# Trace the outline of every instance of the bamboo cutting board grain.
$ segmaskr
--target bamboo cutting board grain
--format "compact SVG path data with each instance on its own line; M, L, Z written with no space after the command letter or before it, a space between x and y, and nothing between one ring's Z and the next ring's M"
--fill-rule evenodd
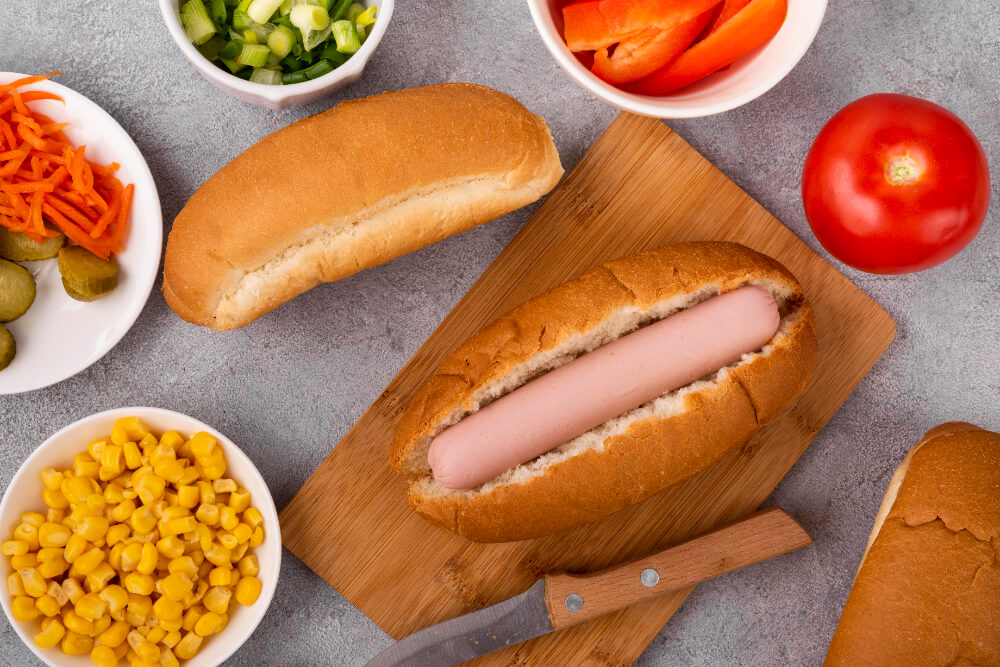
M623 114L608 129L337 446L280 514L285 546L396 639L427 626L500 601L525 590L545 572L589 572L652 553L750 513L762 503L891 342L896 328L887 314L660 121ZM800 279L816 310L819 357L812 380L800 397L744 447L705 472L643 503L573 531L535 540L499 545L477 545L428 524L411 512L405 498L407 483L389 470L387 460L392 434L400 412L445 356L473 332L522 301L578 275L598 262L670 242L690 240L733 240L776 257ZM631 665L684 600L689 589L480 658L480 665Z

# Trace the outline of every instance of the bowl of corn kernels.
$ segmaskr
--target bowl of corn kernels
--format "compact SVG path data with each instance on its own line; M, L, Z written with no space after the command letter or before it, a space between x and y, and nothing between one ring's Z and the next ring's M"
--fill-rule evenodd
M265 481L250 459L225 436L194 418L164 409L138 407L112 410L87 417L60 430L35 450L12 479L0 503L0 572L6 587L0 598L5 613L22 640L45 664L71 667L124 665L165 667L217 665L234 653L255 630L273 597L280 569L281 547L277 513Z

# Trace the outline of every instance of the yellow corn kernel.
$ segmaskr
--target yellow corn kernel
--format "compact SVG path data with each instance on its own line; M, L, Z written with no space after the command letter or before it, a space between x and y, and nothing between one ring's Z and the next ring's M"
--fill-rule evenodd
M122 554L127 546L127 543L123 541L118 541L109 549L107 557L108 563L117 571L122 571L121 558Z
M147 433L137 444L147 458L152 451L153 451L158 444L158 440L151 433Z
M251 547L256 547L260 546L263 542L265 538L264 532L262 526L259 526L254 529L254 531L248 544Z
M142 574L150 574L155 571L158 558L158 553L155 546L152 543L148 542L142 545L140 558L136 566L136 570Z
M105 554L102 549L94 547L89 550L75 560L72 566L78 574L86 576L93 572L104 560Z
M199 480L196 485L199 491L200 503L210 505L214 505L216 501L214 490L210 481Z
M46 520L43 514L36 512L30 511L22 514L21 517L21 522L38 527Z
M40 546L39 539L39 529L33 525L22 522L16 526L12 538L26 542L29 546L29 551L37 550Z
M155 583L153 578L149 574L131 573L125 577L124 583L126 588L130 593L134 593L140 595L149 595L153 592Z
M150 510L152 511L153 515L158 521L162 520L164 512L168 509L168 505L166 501L162 499L156 501L149 505Z
M143 662L148 663L155 663L159 662L160 652L159 648L149 641L139 632L134 630L128 633L127 639L128 643Z
M7 578L7 589L8 593L12 598L26 595L20 576L17 572L12 572Z
M91 635L96 636L104 632L111 624L113 620L109 614L106 614L94 621L94 631Z
M138 446L135 442L127 441L121 445L125 462L126 468L130 470L136 470L142 466L142 456Z
M66 632L64 627L58 619L52 618L39 634L35 635L34 642L41 648L52 648L61 641Z
M11 568L17 570L37 567L39 562L37 557L37 553L31 552L22 555L10 557Z
M244 576L257 576L260 572L258 557L254 554L248 554L238 562L238 571Z
M218 506L205 503L202 503L198 508L195 515L196 519L207 526L214 526L219 523L220 515Z
M67 578L62 583L62 587L69 601L74 604L85 594L83 589L78 581L72 578Z
M72 563L75 561L88 550L89 544L85 538L77 534L71 534L65 545L63 556L66 561Z
M28 542L23 540L14 539L3 541L0 545L0 553L6 556L14 556L27 554L29 550L29 546Z
M174 620L162 619L158 619L158 626L168 633L181 630L182 626L182 619L180 618Z
M201 603L210 611L219 614L223 614L227 612L232 595L232 591L223 585L210 587L204 597Z
M197 487L193 485L183 484L177 485L177 505L184 508L191 509L195 508L198 504L199 498L199 492Z
M118 662L118 657L113 649L105 645L101 645L93 648L91 652L91 659L97 667L115 667Z
M69 502L59 489L51 489L47 488L43 491L42 496L43 500L47 507L55 509L64 509L68 506Z
M64 520L65 516L65 511L60 509L47 508L44 520L53 523L60 523Z
M181 603L170 599L162 595L153 605L153 610L158 619L171 621L182 620L184 609Z
M163 497L166 485L165 479L153 473L142 476L134 486L141 501L148 505Z
M114 612L127 606L129 599L128 593L120 585L115 584L104 587L96 596L107 605L108 611Z
M122 446L114 444L108 444L100 454L99 460L102 467L115 472L114 476L109 479L113 479L124 472L125 468L125 458Z
M151 533L156 527L157 520L152 511L148 506L143 506L136 509L132 514L130 518L130 523L135 533Z
M159 660L160 667L179 667L180 663L179 661L170 648L162 648Z
M184 442L184 438L176 431L168 431L161 436L159 442L160 446L169 447L172 451L176 451Z
M214 564L207 560L205 560L200 564L199 569L198 576L200 579L204 579L209 576L210 573L214 566Z
M111 444L107 438L100 438L93 441L87 446L87 453L95 460L99 460L103 451Z
M217 567L212 569L209 575L209 583L213 586L224 586L229 585L231 578L231 569L226 567Z
M190 578L196 577L198 568L191 556L181 556L170 561L168 568L169 574L185 574Z
M195 634L201 637L208 636L217 632L222 628L222 617L217 613L209 611L200 617L195 625L194 630Z
M155 474L165 479L172 484L179 484L183 478L186 467L181 460L171 459L167 460L161 459L158 463L154 465L154 470Z
M69 538L71 533L67 527L62 525L48 522L44 522L38 529L38 542L40 547L65 547Z
M18 571L23 585L26 592L29 596L37 598L45 594L48 584L36 568L25 568Z
M42 547L35 553L40 563L50 562L50 561L63 559L64 549L60 547Z
M188 608L183 617L182 629L186 631L192 631L199 618L207 611L205 608L200 605L193 605Z
M217 493L231 493L237 491L239 487L233 479L219 479L212 482L213 490Z
M142 556L143 550L143 545L139 542L131 542L126 545L121 554L121 570L124 572L130 572L135 570Z
M60 576L68 570L71 566L61 557L42 563L36 567L41 576L47 579L55 578Z
M146 638L150 643L157 644L165 637L167 631L159 627L155 627L150 629L146 634ZM154 602L154 612L156 607Z
M63 652L68 655L83 655L89 653L93 646L93 640L90 636L70 630L67 630L60 645Z
M206 559L214 565L219 566L229 565L230 561L231 551L219 543L215 543L211 547L205 554Z
M183 636L179 630L175 630L173 631L168 631L161 641L163 645L171 649L177 646Z
M102 562L89 574L85 577L85 585L88 591L92 593L101 591L117 574L115 570L106 562Z
M114 648L115 654L119 661L125 659L127 654L132 650L127 643L128 642L123 641L120 645Z
M35 602L36 609L42 614L47 617L53 617L60 613L61 606L56 599L47 594L45 594L38 598Z
M201 466L201 472L205 479L214 481L222 477L225 473L227 468L226 463L223 459L223 461L213 462L207 465Z
M189 465L190 466L185 467L181 476L177 483L178 486L183 485L194 485L199 480L200 474L197 468Z
M40 476L44 486L48 489L53 490L57 490L60 488L63 478L61 472L51 466L41 469Z
M75 605L75 610L76 614L83 618L95 621L101 618L108 610L108 603L100 598L98 594L91 593L82 597Z
M97 638L101 645L115 648L121 645L125 640L127 635L131 628L125 621L115 621L103 632Z
M65 592L58 582L50 581L45 594L56 601L60 608L69 602Z
M127 417L116 420L111 433L111 440L114 444L121 445L127 441L138 441L150 433L149 428L137 417Z
M193 631L189 631L178 643L174 649L174 654L178 659L187 660L193 658L197 653L204 639Z
M248 606L254 604L259 597L262 589L262 582L256 576L245 576L240 579L235 588L235 598L241 605Z
M122 501L111 510L110 515L111 519L120 523L128 521L137 508L135 502L129 499L126 499Z
M88 478L83 476L76 475L63 479L59 490L67 500L75 504L83 502L87 496L93 492L93 489Z
M229 499L229 506L239 513L243 513L249 508L251 500L251 494L247 489L240 487L232 492Z
M87 516L78 524L74 532L89 541L94 542L105 537L109 528L109 521L101 516Z
M74 473L79 477L97 480L100 475L100 465L97 461L75 460L73 467Z
M14 618L19 621L31 621L37 618L41 614L36 606L36 602L35 598L26 596L17 596L11 602L11 611Z
M169 599L175 601L181 601L191 592L194 586L193 579L183 572L179 571L168 575L160 580L161 595Z
M217 533L216 538L220 544L230 551L230 557L232 552L240 543L237 537L233 533L221 531Z
M123 487L113 480L104 488L103 495L107 505L116 505L120 503L124 500Z
M192 512L187 508L174 504L168 503L162 513L162 520L166 521L167 520L192 516Z
M93 622L80 616L72 609L67 609L62 616L62 622L68 630L84 635L90 635L93 631Z
M217 443L216 438L207 432L202 431L194 434L190 439L190 445L193 455L198 458L206 458L212 455Z
M167 535L177 535L195 530L197 523L195 517L189 516L185 516L177 518L172 518L165 520L164 529Z
M244 542L246 543L239 544L236 548L231 551L230 561L234 564L239 562L247 553L249 550L250 546L249 542Z
M180 539L175 536L170 536L159 540L156 544L156 548L165 558L172 560L183 556L184 552L184 544Z
M116 524L109 528L106 535L106 542L107 546L112 547L125 540L130 536L131 530L127 524Z
M104 512L107 502L102 493L93 493L86 497L86 504L92 516L102 516Z

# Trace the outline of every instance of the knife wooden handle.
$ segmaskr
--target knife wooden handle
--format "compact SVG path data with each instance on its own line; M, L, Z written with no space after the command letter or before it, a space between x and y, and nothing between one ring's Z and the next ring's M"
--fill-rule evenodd
M658 595L688 587L728 572L810 545L812 540L808 533L791 517L780 508L774 507L762 510L739 522L634 562L594 573L581 575L559 574L545 576L546 605L554 628L558 629L586 621Z

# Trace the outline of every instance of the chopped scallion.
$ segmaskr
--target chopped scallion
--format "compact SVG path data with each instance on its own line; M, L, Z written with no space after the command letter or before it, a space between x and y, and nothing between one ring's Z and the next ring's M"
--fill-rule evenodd
M246 11L253 0L240 0L237 6L237 10L241 11L246 12Z
M308 80L305 75L303 71L305 70L282 74L281 78L284 85L304 82Z
M314 31L307 33L303 36L303 47L308 51L310 51L317 46L327 41L331 33L331 26L329 25L321 31Z
M227 45L226 40L216 35L202 45L197 47L199 51L204 57L210 61L214 61L218 58L220 53Z
M304 73L307 79L312 80L320 77L331 72L335 69L335 65L330 61L326 59L322 59L305 70Z
M284 0L253 0L247 10L247 14L256 22L262 24L267 23L274 14L279 8Z
M188 0L180 9L181 21L188 39L195 45L199 46L209 40L217 31L202 0Z
M267 44L273 53L284 59L291 51L293 45L296 41L294 32L290 28L283 25L278 25L267 38Z
M299 28L304 37L309 32L324 30L330 23L330 18L326 11L320 7L309 5L298 5L293 7L290 15L290 19L293 25Z
M241 32L251 27L254 22L249 16L245 10L238 8L233 12L233 20L232 24L234 29L239 32Z
M377 17L378 7L373 5L369 7L355 18L354 21L360 26L368 27L374 23Z
M355 21L359 15L365 11L365 6L358 2L352 2L349 6L345 18L351 21Z
M235 74L241 70L244 69L245 65L238 63L236 60L224 58L220 60L230 71L231 73Z
M290 13L292 5L290 0L284 0L279 7L279 15L282 17L286 17Z
M339 52L347 54L352 54L358 51L361 45L356 26L352 21L344 20L338 20L332 24L332 34Z
M337 0L333 7L329 13L332 21L336 21L344 18L347 14L349 8L353 0Z
M337 51L335 43L328 43L324 48L320 54L320 58L331 60L336 65L340 65L347 61L349 56L338 51Z
M232 60L236 58L242 50L243 42L240 40L231 40L222 48L218 54L220 58Z
M269 85L281 85L282 81L282 74L274 69L255 68L252 73L249 80L255 83L259 83Z
M355 23L356 29L358 33L359 40L363 45L367 38L367 29L363 26Z
M244 44L240 54L236 58L236 62L240 64L252 67L259 67L265 64L270 53L269 49L266 45L258 44Z
M221 26L226 23L228 15L228 11L224 0L211 0L211 16L216 26Z

